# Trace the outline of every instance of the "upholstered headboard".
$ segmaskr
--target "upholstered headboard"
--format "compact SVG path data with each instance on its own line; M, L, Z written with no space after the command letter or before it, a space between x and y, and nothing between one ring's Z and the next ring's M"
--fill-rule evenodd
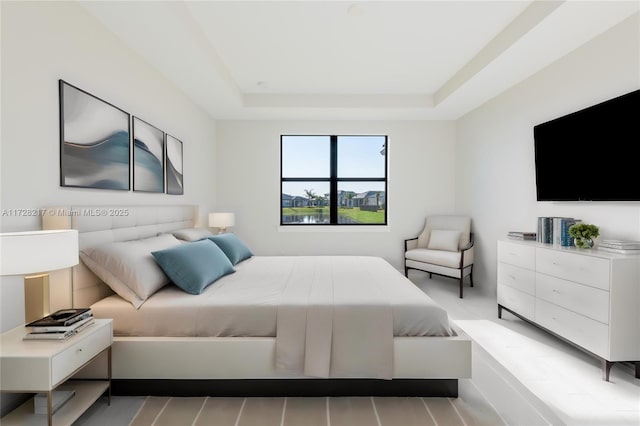
M45 208L43 216L42 229L77 229L79 234L79 249L109 242L125 241L155 236L160 233L197 226L198 222L198 207L193 205L169 206L67 206ZM51 285L58 294L58 303L62 307L86 307L114 292L80 261L78 265L73 267L70 274L51 276L56 282Z

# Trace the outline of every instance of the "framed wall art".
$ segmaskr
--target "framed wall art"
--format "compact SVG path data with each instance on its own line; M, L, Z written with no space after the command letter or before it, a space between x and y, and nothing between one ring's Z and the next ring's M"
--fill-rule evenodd
M130 114L103 100L59 79L60 121L60 185L64 187L74 187L125 190L130 190Z
M183 180L183 149L182 142L171 135L166 134L166 161L165 165L166 175L166 184L167 194L181 195L184 193Z
M141 119L133 116L133 190L138 191L160 193L164 193L165 188L164 165L164 132Z

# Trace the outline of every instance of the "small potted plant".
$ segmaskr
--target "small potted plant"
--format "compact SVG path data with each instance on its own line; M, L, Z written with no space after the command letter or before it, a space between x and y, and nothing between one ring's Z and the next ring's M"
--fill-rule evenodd
M569 227L569 235L574 238L575 246L579 248L589 248L593 247L594 243L594 239L599 236L599 227L595 225L591 224L581 223L577 223Z

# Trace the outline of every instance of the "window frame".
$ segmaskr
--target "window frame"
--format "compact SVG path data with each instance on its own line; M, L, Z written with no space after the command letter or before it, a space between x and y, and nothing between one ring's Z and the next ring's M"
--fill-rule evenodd
M280 226L388 226L388 152L389 146L388 135L373 134L280 134ZM384 222L378 223L338 223L338 184L341 182L384 182L385 207ZM282 204L283 186L285 182L329 182L329 223L283 223L283 208ZM310 177L283 177L283 146L284 138L289 137L328 137L330 138L330 170L328 178ZM341 137L380 137L384 138L383 146L384 152L384 177L380 178L372 177L360 177L338 178L338 139Z

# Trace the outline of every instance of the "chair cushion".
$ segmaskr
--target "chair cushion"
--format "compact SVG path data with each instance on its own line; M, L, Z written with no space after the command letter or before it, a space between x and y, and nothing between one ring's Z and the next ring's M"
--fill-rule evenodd
M419 248L410 250L405 253L405 259L412 260L419 262L438 265L451 268L459 268L461 254L458 252L439 250L434 250Z
M432 229L429 241L427 248L433 250L458 251L461 232L454 230L448 230Z

